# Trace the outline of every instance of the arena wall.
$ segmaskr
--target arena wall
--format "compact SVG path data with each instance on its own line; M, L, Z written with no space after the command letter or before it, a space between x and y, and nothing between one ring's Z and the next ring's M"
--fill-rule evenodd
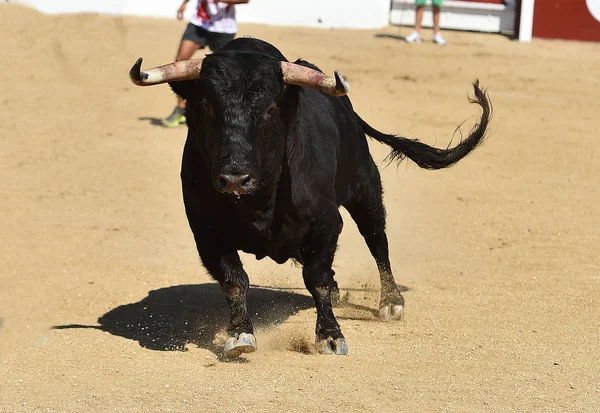
M517 33L520 41L529 41L532 37L600 41L600 0L445 0L442 16L442 28L449 29ZM336 28L375 29L384 27L390 23L409 26L414 24L414 0L251 0L251 4L237 7L239 22L289 26ZM145 0L10 0L10 2L26 4L45 13L78 13L83 12L168 18L174 17L181 0L167 0L152 2ZM431 8L427 6L423 26L432 27ZM186 19L194 14L195 1L191 0L186 11Z
M515 29L515 14L516 10L514 1L496 0L445 0L441 13L441 29L469 30L483 32L502 33L512 33ZM415 0L392 0L390 20L392 24L407 26L413 26L415 21ZM433 27L433 22L431 6L427 4L423 20L423 27Z
M390 0L268 0L252 0L249 5L241 5L237 7L238 20L243 23L253 23L289 26L336 28L374 29L383 27L389 24ZM117 15L136 15L140 16L174 18L182 0L165 0L152 2L145 0L29 0L11 0L11 2L26 4L45 13L68 13L93 12ZM192 16L196 4L193 0L188 3L186 14L187 19Z
M537 0L535 4L533 22L533 37L577 40L594 41L600 41L600 0Z

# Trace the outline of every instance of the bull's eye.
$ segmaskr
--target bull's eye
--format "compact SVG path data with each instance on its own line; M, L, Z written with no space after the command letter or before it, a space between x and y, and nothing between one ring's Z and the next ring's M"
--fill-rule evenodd
M204 100L200 102L203 112L207 115L211 117L214 117L214 110L212 106L208 101Z

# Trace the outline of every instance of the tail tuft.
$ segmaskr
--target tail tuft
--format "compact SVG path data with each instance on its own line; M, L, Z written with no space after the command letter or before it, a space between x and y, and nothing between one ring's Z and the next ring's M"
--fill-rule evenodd
M487 92L479 87L479 81L477 80L473 83L474 91L474 97L469 97L469 102L479 105L482 110L481 116L466 138L461 140L455 147L442 149L429 146L416 139L410 139L380 132L370 126L355 113L363 132L374 139L391 147L392 150L386 159L390 162L395 161L400 162L406 158L410 159L423 169L440 169L450 167L466 156L485 140L488 124L492 117L493 108Z

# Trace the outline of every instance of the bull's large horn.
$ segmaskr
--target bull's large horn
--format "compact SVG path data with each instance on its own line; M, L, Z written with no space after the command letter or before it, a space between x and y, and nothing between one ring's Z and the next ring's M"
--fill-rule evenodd
M146 71L141 71L142 58L139 58L130 70L129 75L132 82L137 85L144 86L159 84L168 82L195 79L199 78L202 63L202 59L198 59L184 60L153 68Z
M337 71L334 71L335 79L319 71L300 65L288 62L281 62L282 71L285 83L304 86L308 86L334 96L345 96L349 91L349 85Z

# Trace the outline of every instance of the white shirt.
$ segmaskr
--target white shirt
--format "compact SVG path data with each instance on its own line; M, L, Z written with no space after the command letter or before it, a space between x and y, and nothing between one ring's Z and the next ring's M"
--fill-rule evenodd
M235 14L235 9L234 5L216 1L217 0L198 0L198 3L196 15L191 19L191 23L208 31L219 33L236 34L238 29Z

